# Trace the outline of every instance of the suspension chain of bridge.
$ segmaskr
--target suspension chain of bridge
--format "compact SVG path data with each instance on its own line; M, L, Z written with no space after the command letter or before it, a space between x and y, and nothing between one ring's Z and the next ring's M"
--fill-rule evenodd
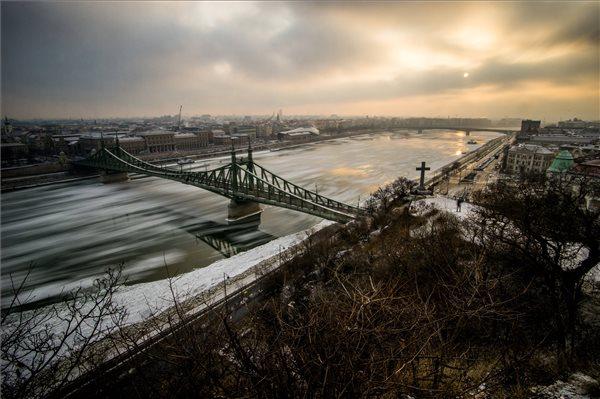
M156 166L133 156L119 146L118 140L115 147L111 149L103 146L98 152L83 160L78 161L77 165L108 171L136 173L168 179L208 190L234 200L249 201L286 208L318 216L323 218L340 222L347 222L353 219L363 211L359 208L331 199L294 184L253 162L252 151L249 146L247 159L240 161L236 160L235 150L231 155L231 162L224 166L211 170L200 172L178 170Z

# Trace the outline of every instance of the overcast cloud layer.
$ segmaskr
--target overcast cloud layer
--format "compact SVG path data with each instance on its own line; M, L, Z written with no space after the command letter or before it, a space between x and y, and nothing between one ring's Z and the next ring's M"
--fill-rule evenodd
M56 3L2 2L2 21L2 113L15 118L52 117L84 118L173 114L182 103L186 114L268 114L281 108L288 114L396 115L401 116L523 116L551 120L576 116L600 120L600 6L598 2L542 3L325 3L116 3Z

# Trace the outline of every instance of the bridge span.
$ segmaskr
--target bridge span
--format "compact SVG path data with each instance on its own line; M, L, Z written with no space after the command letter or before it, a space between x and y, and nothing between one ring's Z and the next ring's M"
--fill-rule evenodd
M393 129L404 130L417 130L420 134L424 130L450 130L466 132L465 133L468 137L471 132L475 131L488 132L494 132L508 134L512 134L518 131L513 129L492 128L474 127L467 127L445 126L404 126L400 127L396 127Z
M231 152L231 162L219 168L202 172L182 171L154 165L135 157L120 147L117 139L115 148L102 147L99 151L85 159L76 162L77 165L100 170L105 181L127 179L127 173L136 173L168 179L201 188L229 198L228 220L233 223L255 215L260 215L261 209L259 204L277 206L321 217L326 219L344 223L353 219L363 211L359 208L337 201L296 185L266 169L253 161L251 146L246 159L237 160L235 152Z

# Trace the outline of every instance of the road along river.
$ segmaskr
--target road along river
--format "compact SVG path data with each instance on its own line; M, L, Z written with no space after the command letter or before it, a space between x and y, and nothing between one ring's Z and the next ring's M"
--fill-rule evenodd
M56 300L62 291L89 285L104 272L107 267L122 264L128 285L165 279L166 275L182 274L201 268L230 255L309 228L320 222L320 218L280 208L265 206L260 227L233 230L225 224L228 199L194 187L158 178L134 176L130 181L105 185L94 179L40 187L3 194L1 208L2 307L6 306L12 295L11 278L17 285L31 269L26 285L28 291L33 291L32 306ZM502 134L487 132L472 132L467 138L463 132L447 131L397 132L382 132L320 142L272 152L264 151L254 153L255 162L295 183L346 203L355 204L366 199L369 193L400 176L415 178L419 173L415 169L423 160L434 171ZM225 157L196 162L183 168L199 170L216 167L230 161ZM477 144L466 144L471 139L477 140Z

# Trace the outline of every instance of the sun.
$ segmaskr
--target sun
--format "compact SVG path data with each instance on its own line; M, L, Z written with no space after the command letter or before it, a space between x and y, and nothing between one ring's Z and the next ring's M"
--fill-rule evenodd
M466 71L463 75L464 78L468 78L469 77L469 73L467 72Z

